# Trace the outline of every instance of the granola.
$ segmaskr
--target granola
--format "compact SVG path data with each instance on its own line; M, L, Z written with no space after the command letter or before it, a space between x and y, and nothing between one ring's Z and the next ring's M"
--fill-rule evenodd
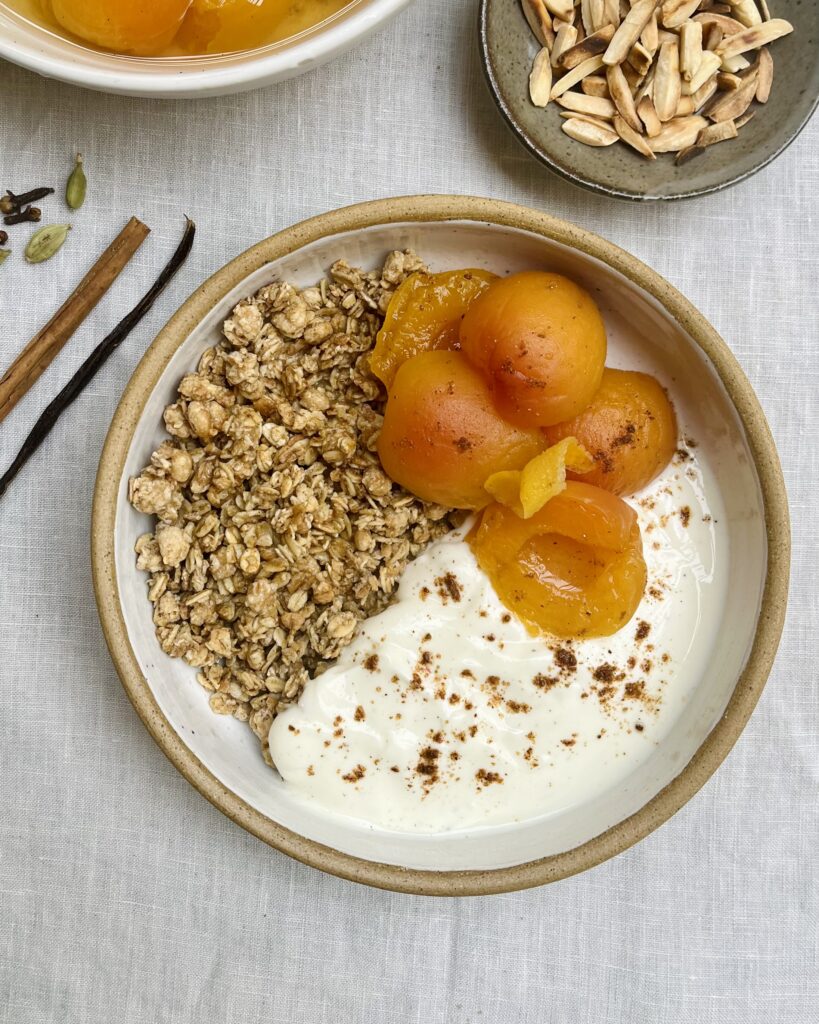
M180 380L177 400L165 409L164 422L170 437L156 449L147 467L129 482L129 500L138 511L156 517L154 528L136 541L137 567L149 574L148 587L157 638L164 652L199 669L197 679L209 692L212 711L247 721L264 746L273 716L297 700L306 681L321 672L353 638L360 622L386 607L407 562L456 523L457 515L440 506L424 503L390 480L381 469L376 450L385 396L381 383L369 372L369 354L393 291L410 273L425 268L415 253L395 251L377 272L364 273L341 260L332 265L328 279L301 291L284 282L272 283L238 304L224 325L222 340L203 354L197 370Z

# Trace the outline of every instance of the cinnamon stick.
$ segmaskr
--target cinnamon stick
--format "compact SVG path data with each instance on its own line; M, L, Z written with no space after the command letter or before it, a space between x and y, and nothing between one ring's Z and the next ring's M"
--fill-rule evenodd
M0 380L0 423L5 418L21 398L37 380L108 290L151 231L144 223L133 217L98 259L66 301L48 322L23 349Z

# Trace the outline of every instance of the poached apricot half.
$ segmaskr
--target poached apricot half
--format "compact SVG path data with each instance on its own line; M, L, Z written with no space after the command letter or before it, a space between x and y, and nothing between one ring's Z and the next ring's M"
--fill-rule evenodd
M622 628L635 613L645 589L647 575L637 514L623 500L607 491L581 482L568 482L564 491L549 501L533 517L523 520L507 507L495 503L484 510L478 527L469 537L480 567L486 572L500 600L534 633L549 633L562 638L608 636Z
M540 431L518 428L503 420L495 410L486 382L460 352L432 351L414 356L399 367L391 385L377 450L384 470L394 480L422 499L455 508L475 509L483 507L491 500L483 486L487 478L498 471L520 469L545 446Z
M576 417L544 429L544 434L550 445L568 437L575 437L588 451L594 460L594 468L582 477L584 483L590 483L619 495L632 494L649 484L669 463L678 445L676 415L666 392L655 378L644 373L605 368L600 387L589 405Z
M398 288L390 301L370 359L371 370L389 388L400 365L414 356L426 351L458 348L460 323L471 302L498 278L495 274L480 269L463 269L432 274L420 272L411 275Z
M494 400L502 416L522 427L550 426L578 415L591 401L600 384L607 348L605 328L600 312L590 295L575 283L556 273L527 271L496 280L470 304L460 325L460 347L469 360L489 380Z

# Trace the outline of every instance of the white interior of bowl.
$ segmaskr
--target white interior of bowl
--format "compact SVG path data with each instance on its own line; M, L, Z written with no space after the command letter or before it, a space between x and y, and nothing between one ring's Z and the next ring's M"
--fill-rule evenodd
M129 95L189 97L224 94L253 88L300 74L338 54L356 42L364 39L408 4L411 0L353 0L335 15L297 35L266 47L237 53L204 57L143 59L104 52L64 38L47 28L34 24L9 8L0 0L0 56L49 77L102 91Z
M161 709L182 740L215 777L259 812L298 834L357 857L413 868L437 870L488 869L507 867L573 849L634 814L680 773L723 713L748 656L758 619L767 558L761 490L739 417L710 362L684 330L655 299L606 264L566 246L514 228L470 222L432 222L378 226L323 238L251 274L218 304L176 352L147 401L137 425L120 485L115 530L116 569L126 627L138 662ZM720 509L714 579L720 612L714 621L701 621L682 669L691 693L682 712L651 752L625 779L592 801L526 822L430 836L385 832L320 810L296 797L263 761L255 738L245 724L213 714L190 666L165 656L156 642L144 574L135 570L134 544L138 536L152 527L149 518L134 511L127 502L127 480L142 469L163 437L162 411L175 398L178 379L195 367L203 350L218 341L221 323L235 302L274 278L284 278L304 287L320 279L334 260L342 256L355 266L376 267L390 249L413 247L435 270L469 265L504 273L538 267L566 273L592 291L604 314L610 341L609 363L654 372L669 384L680 419L696 436L711 508Z

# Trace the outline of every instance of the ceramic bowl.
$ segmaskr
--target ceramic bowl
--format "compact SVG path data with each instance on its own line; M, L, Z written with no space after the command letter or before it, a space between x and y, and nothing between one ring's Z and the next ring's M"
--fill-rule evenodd
M343 877L391 889L428 894L482 894L537 885L581 871L627 848L666 820L701 787L730 750L755 705L772 664L785 612L789 555L787 503L778 459L763 413L736 360L708 322L674 288L638 260L594 234L532 210L492 200L430 196L376 201L326 214L289 228L254 246L202 285L169 321L140 362L115 413L101 457L93 507L92 558L99 613L113 660L132 703L162 750L201 793L229 817L272 846L308 864ZM196 366L203 350L218 340L222 322L235 303L275 277L305 286L318 280L337 257L367 268L379 266L389 250L413 247L435 269L477 265L501 273L534 267L563 271L591 289L605 316L614 363L658 370L672 385L678 412L696 431L700 451L719 492L711 497L722 507L718 583L731 597L720 604L720 621L710 622L681 671L693 672L690 701L645 761L601 799L519 824L424 836L381 831L303 803L261 759L257 742L245 724L213 714L190 666L164 655L155 639L144 574L135 569L134 542L152 523L127 504L128 478L141 470L163 437L162 408L175 399L178 380Z
M622 143L595 149L569 138L561 129L560 107L553 103L540 110L531 103L528 92L528 78L533 59L539 47L523 15L520 0L481 0L479 23L480 48L484 70L492 96L513 133L531 154L553 171L577 185L617 198L633 200L665 200L692 197L719 190L744 180L771 162L794 140L809 119L819 100L819 6L799 0L770 0L772 15L792 21L794 32L771 45L775 71L771 96L734 140L715 145L681 166L674 165L674 154L662 154L654 161L647 160Z
M299 34L275 44L246 52L197 58L137 58L100 51L66 39L12 11L0 0L0 57L51 78L103 92L136 96L186 98L231 94L259 87L299 75L325 62L366 38L409 4L410 0L353 0L334 16Z

